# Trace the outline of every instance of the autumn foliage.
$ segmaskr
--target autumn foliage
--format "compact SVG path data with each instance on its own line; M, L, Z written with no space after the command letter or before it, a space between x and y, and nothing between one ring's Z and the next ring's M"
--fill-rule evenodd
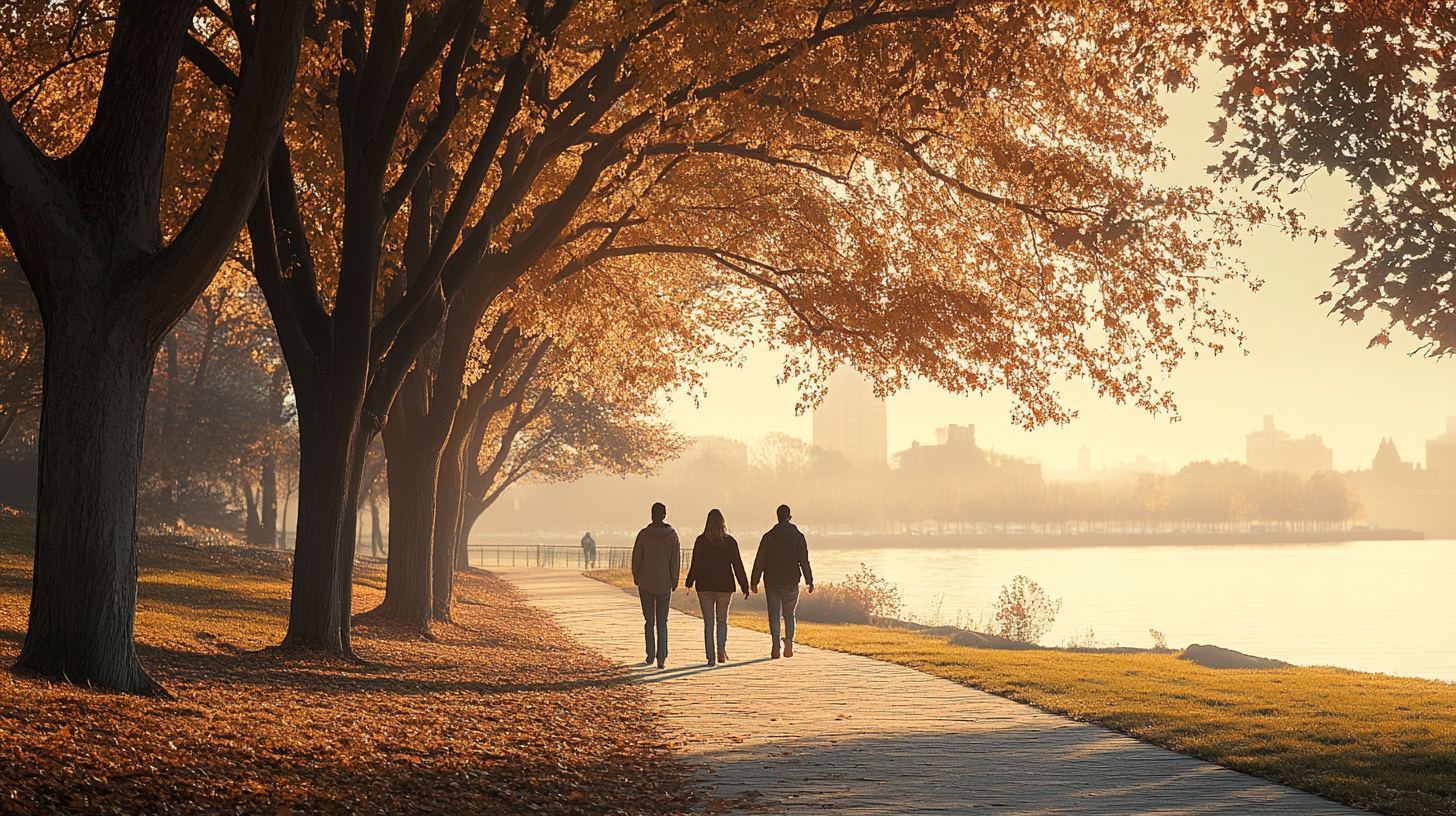
M140 698L53 682L28 672L5 672L0 683L0 812L72 814L129 812L174 813L671 813L688 809L694 794L658 729L641 691L522 601L511 586L477 571L460 576L457 625L437 627L433 644L391 628L359 627L355 643L368 665L266 649L280 637L287 612L287 569L283 555L198 545L186 539L145 538L141 546L139 649L172 698ZM0 660L13 662L25 618L30 521L0 518ZM377 602L382 577L376 569L362 569L357 601L363 606Z
M1369 345L1389 345L1389 328L1401 327L1426 343L1425 350L1435 356L1456 352L1456 301L1452 281L1456 252L1451 236L1456 210L1456 157L1451 150L1456 126L1456 3L1446 0L1297 0L1283 3L1232 3L1217 51L1231 78L1220 102L1226 117L1215 123L1212 140L1225 146L1223 161L1211 169L1226 181L1240 180L1277 195L1303 188L1308 179L1322 172L1336 174L1356 189L1343 226L1333 232L1350 253L1333 271L1334 287L1320 297L1338 319L1359 323L1374 313L1378 325Z

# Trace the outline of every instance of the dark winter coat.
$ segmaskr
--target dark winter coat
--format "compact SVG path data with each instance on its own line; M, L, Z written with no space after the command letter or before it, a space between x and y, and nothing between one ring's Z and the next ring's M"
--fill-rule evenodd
M698 591L733 592L735 574L741 592L749 592L749 584L737 541L731 536L726 536L715 545L706 535L699 535L695 542L692 559L685 586L691 589L696 582Z

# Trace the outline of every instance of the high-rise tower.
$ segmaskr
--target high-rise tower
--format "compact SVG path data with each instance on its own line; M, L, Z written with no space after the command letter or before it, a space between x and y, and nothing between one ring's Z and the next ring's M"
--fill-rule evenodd
M827 394L813 414L813 444L829 451L841 453L857 467L884 467L887 460L887 423L885 402L874 395L872 385L857 371L844 366L829 377Z

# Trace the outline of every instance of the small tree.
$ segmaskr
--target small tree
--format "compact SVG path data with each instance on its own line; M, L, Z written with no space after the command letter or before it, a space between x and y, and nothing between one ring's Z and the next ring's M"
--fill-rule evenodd
M1009 586L1003 586L998 600L995 618L1000 636L1018 642L1035 643L1050 630L1062 605L1061 599L1052 600L1038 584L1023 575L1015 577Z

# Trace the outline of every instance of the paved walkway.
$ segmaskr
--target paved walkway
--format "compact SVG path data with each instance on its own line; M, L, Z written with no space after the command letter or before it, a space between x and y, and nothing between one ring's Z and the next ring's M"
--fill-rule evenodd
M745 801L772 812L802 813L826 809L855 814L948 814L992 812L1028 814L1352 814L1361 812L1317 797L1140 742L1109 730L1047 713L897 665L835 652L797 646L793 659L767 660L768 635L736 628L729 631L728 665L709 669L703 661L701 620L673 611L666 671L633 667L667 713L666 720L715 798ZM587 645L628 666L643 658L641 610L635 597L569 570L495 568Z

